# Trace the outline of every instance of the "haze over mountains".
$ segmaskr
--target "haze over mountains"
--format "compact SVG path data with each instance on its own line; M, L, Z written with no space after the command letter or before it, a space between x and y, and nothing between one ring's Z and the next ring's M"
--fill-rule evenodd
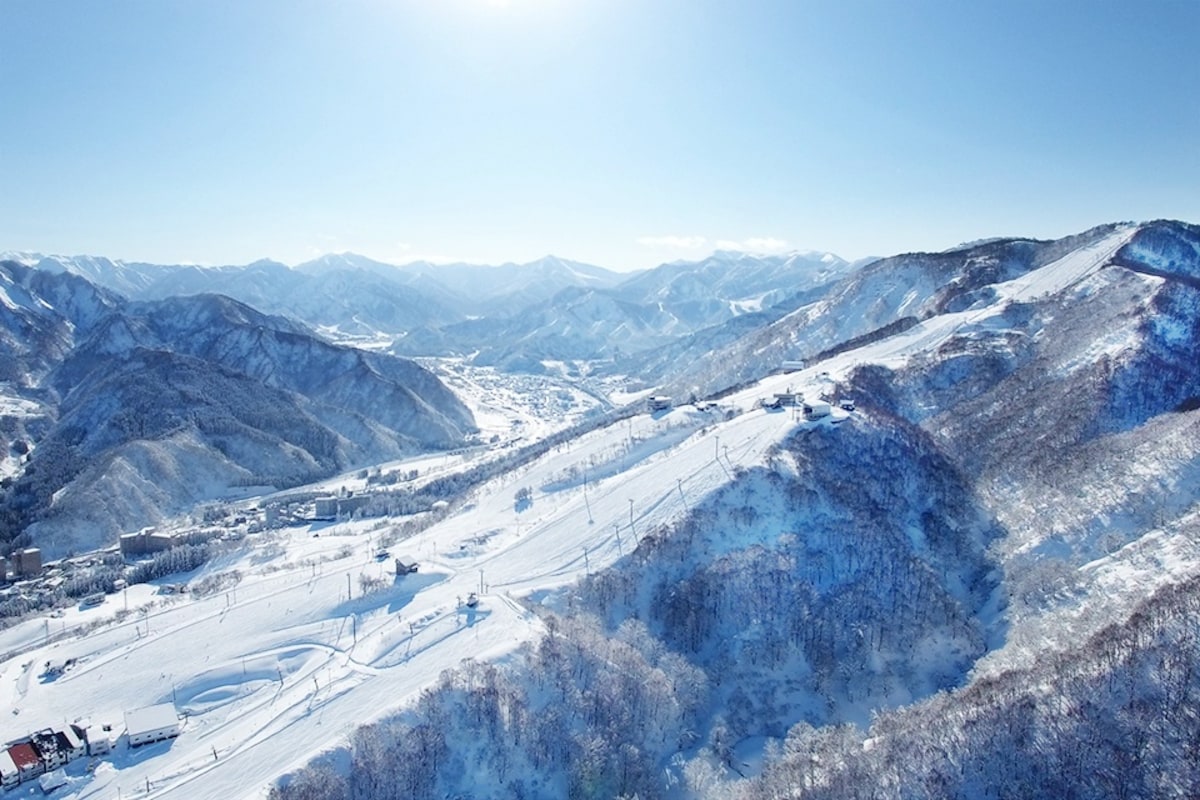
M597 411L547 437L472 437L485 393L454 395L430 371L400 357L330 343L352 324L270 315L202 286L192 268L166 268L200 293L132 300L79 274L125 276L127 290L151 269L91 259L0 270L0 342L12 367L4 382L8 529L52 550L106 543L122 525L183 511L218 487L263 495L238 507L248 516L285 501L266 494L356 466L474 443L404 488L348 474L321 488L362 490L374 499L363 518L252 535L188 579L244 581L243 599L196 595L162 610L155 639L101 625L90 645L62 645L85 661L76 679L30 686L19 702L56 718L67 713L73 689L99 697L99 662L137 651L112 702L135 704L144 685L170 699L164 669L179 682L192 727L167 751L77 779L80 793L156 781L155 797L263 795L318 800L403 796L694 797L1191 796L1200 785L1194 742L1200 741L1200 666L1194 622L1200 562L1200 226L1163 221L1109 224L1052 242L1008 237L851 265L829 255L750 257L728 254L622 277L553 260L507 272L498 301L467 293L472 267L433 289L438 272L417 276L423 306L447 317L387 328L379 311L353 332L366 341L514 383L532 371L593 394ZM295 269L260 264L214 271L221 281L270 295L337 275L331 308L361 290L409 296L403 270L347 256ZM420 574L372 584L381 542L421 558ZM621 407L628 387L671 393L676 408ZM35 618L9 635L36 660L50 656ZM177 653L185 636L207 648L203 668ZM766 401L799 392L814 412Z
M458 355L475 353L486 363L530 367L542 359L599 359L621 352L637 352L782 301L806 289L825 284L848 271L852 265L829 253L813 253L764 256L719 252L700 262L675 262L630 276L551 256L530 263L493 266L415 263L397 267L352 254L328 255L292 268L268 260L239 267L203 267L132 264L101 258L12 254L42 270L72 272L133 299L161 299L169 296L214 293L227 295L265 312L290 316L335 337L385 337L395 340L395 352L404 355Z

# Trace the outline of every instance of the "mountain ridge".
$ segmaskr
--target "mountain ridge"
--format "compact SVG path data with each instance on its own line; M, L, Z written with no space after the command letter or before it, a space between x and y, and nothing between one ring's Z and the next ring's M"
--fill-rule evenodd
M132 302L96 288L79 276L0 262L0 286L10 302L17 287L35 287L21 296L25 306L0 308L0 324L25 351L12 350L17 379L0 386L0 399L26 404L20 415L0 414L7 477L0 493L0 533L5 541L34 541L51 553L90 548L101 538L148 525L204 499L245 484L289 486L309 482L354 464L373 462L424 450L460 446L476 429L471 413L431 372L408 360L331 344L289 318L267 315L228 297L202 294ZM118 503L122 485L148 487L137 504ZM188 480L190 462L207 479ZM155 480L137 479L138 469L149 469ZM111 479L119 461L124 483Z

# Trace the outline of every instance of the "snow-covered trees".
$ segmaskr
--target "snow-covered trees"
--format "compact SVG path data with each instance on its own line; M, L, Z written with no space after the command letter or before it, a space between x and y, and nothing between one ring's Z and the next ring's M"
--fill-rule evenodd
M648 799L662 796L661 767L669 757L691 741L679 735L696 727L707 700L707 680L703 673L665 649L636 622L625 623L616 636L608 636L594 620L548 617L550 633L513 669L468 660L442 676L437 686L423 693L415 708L356 731L350 743L351 769L343 782L331 781L327 794L313 794L321 769L314 767L272 791L278 800L350 798L365 800L470 794L482 783L496 796L608 798L635 795Z
M590 577L567 597L561 614L544 612L548 633L515 665L502 668L468 661L423 696L417 707L355 736L347 792L354 797L391 797L389 785L438 794L468 793L480 781L507 797L662 797L667 791L666 773L684 781L688 759L737 766L737 746L748 737L782 736L799 719L819 724L868 719L863 711L957 686L983 647L984 629L975 616L993 589L984 547L994 532L961 479L921 434L897 420L797 438L784 445L801 474L752 471L699 507L682 524L648 533L628 560ZM867 486L870 469L895 477L889 486ZM445 740L427 742L435 728Z
M1200 610L1200 579L1194 578L1161 590L1128 619L1099 631L1077 652L1047 653L1032 666L935 696L913 706L880 714L865 733L851 729L833 737L828 730L799 725L789 733L781 758L741 792L745 800L786 796L800 787L805 798L1077 797L1082 798L1192 797L1200 783L1200 642L1194 621Z

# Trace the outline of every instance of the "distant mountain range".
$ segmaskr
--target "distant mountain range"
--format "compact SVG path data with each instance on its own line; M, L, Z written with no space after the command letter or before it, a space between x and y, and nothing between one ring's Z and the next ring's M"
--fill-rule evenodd
M551 256L526 264L479 265L414 263L396 267L353 254L328 255L292 268L269 260L231 268L128 263L90 256L73 257L9 254L42 271L70 272L136 301L213 292L229 296L267 313L292 317L334 339L388 339L396 354L407 356L472 356L477 363L537 373L543 361L607 359L658 347L693 333L777 305L849 273L855 266L827 252L764 256L719 251L701 262L674 262L629 275Z

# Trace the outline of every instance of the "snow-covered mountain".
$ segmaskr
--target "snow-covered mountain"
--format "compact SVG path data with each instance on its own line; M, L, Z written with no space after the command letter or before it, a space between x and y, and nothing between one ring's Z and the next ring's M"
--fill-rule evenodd
M421 261L398 267L351 253L331 254L290 268L276 261L262 260L243 266L208 267L130 263L89 256L62 257L23 253L13 254L20 262L46 271L71 272L133 299L161 299L172 296L211 293L224 294L266 312L290 316L310 326L347 336L394 335L429 327L440 327L476 315L510 316L533 304L544 302L558 292L569 287L607 288L616 284L622 276L597 267L550 256L525 264L506 263L498 266L463 264L432 265Z
M0 261L0 381L13 386L35 387L53 366L107 313L119 306L120 298L72 275L35 269L10 261Z
M674 262L630 277L552 255L526 264L479 265L414 263L397 267L351 253L328 255L292 268L267 260L236 267L161 266L125 263L101 258L20 256L44 270L74 272L135 299L160 299L177 295L222 293L266 312L289 316L336 338L392 339L394 352L408 357L470 355L480 364L521 371L539 371L543 360L603 360L660 347L749 314L770 313L781 305L789 310L802 298L857 268L830 253L795 253L770 257L719 251L699 262Z
M164 603L144 584L129 587L136 629L117 610L66 609L58 638L52 620L34 615L1 632L0 693L25 718L107 717L148 702L173 702L188 720L178 740L151 751L121 747L70 785L79 796L145 786L161 800L206 796L330 800L428 796L763 798L774 797L1192 796L1200 780L1193 746L1200 736L1200 656L1195 629L1200 543L1200 227L1178 222L1109 225L1055 242L998 239L941 254L909 254L864 266L822 290L725 323L721 350L692 354L696 379L728 390L717 400L652 411L633 408L550 437L345 475L289 496L264 496L238 509L247 517L338 489L370 493L374 518L268 531L224 548L187 578L195 592ZM420 560L420 571L395 576L380 547ZM72 672L37 682L28 665L70 660ZM128 330L167 326L142 308ZM778 375L779 359L804 357L808 366ZM811 409L763 402L800 393ZM236 420L236 386L223 387ZM118 659L126 680L108 677Z
M417 286L432 284L443 287L467 302L459 307L472 316L511 316L519 314L527 307L545 302L567 288L606 289L617 285L624 277L620 274L592 265L548 255L532 262L521 264L509 262L497 266L456 263L446 264L431 264L427 262L415 262L398 268Z
M524 307L519 313L494 314L396 339L393 352L408 356L427 355L474 354L475 363L522 371L538 371L542 360L609 360L664 347L732 321L748 316L772 313L818 291L854 269L853 265L829 253L756 256L741 253L719 252L701 262L675 262L632 276L614 287L575 286L562 289L550 297ZM634 372L645 371L637 357L622 359L621 368Z
M751 382L724 399L725 419L662 452L652 468L625 467L617 485L594 457L582 459L599 478L580 502L598 532L580 536L592 576L556 603L537 591L548 631L521 656L492 671L472 664L447 677L417 705L357 732L343 754L291 777L278 798L370 796L377 782L453 794L485 787L537 795L791 797L799 788L816 796L983 796L986 787L1010 786L1016 795L1109 797L1191 794L1200 780L1186 745L1200 730L1193 714L1177 711L1200 696L1193 615L1200 580L1200 227L1175 222L1105 226L1059 242L994 241L945 254L902 256L868 269L832 291L822 307L801 308L775 335L791 346L811 341L811 365L806 369ZM790 410L750 409L753 399L799 390L805 397L854 398L858 410L832 422L799 421ZM606 499L629 496L628 534L643 532L634 552L598 569L608 547L621 540L620 506ZM564 480L546 483L536 503L561 504ZM443 732L435 761L419 760L430 729ZM409 742L410 760L380 756ZM482 774L462 770L463 763L483 764ZM782 433L767 444L772 418ZM708 444L708 465L695 457Z
M135 529L243 485L287 486L308 482L355 463L369 463L427 449L457 446L475 428L471 414L437 378L415 363L382 354L332 345L285 317L271 317L221 295L201 295L129 303L72 274L33 269L9 261L0 267L0 312L7 354L2 413L7 484L3 496L6 541L20 535L54 553L94 546L121 531Z
M716 329L670 350L670 358L650 358L649 363L658 366L657 382L678 391L712 392L777 370L784 361L813 361L848 343L865 344L864 339L886 336L928 318L988 300L994 284L1017 277L1104 238L1119 226L1108 225L1059 240L999 239L953 251L905 254L875 260L845 275L825 290L797 298L804 301L786 313L733 339Z
M802 291L831 283L851 271L854 265L831 253L812 252L762 256L730 251L719 251L698 262L675 261L638 274L621 283L617 293L624 299L642 303L660 303L694 330L723 322L739 314L771 307Z

